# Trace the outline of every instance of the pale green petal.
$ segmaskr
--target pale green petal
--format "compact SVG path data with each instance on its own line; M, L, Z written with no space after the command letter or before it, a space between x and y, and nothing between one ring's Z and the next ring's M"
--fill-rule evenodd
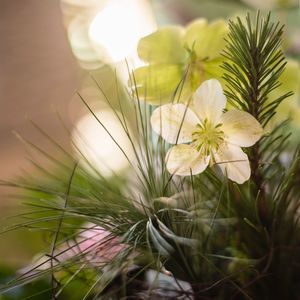
M299 101L300 95L300 65L297 61L289 59L287 62L286 68L284 72L280 78L282 85L275 90L270 94L270 100L275 99L288 92L293 91L294 95L286 99L281 103L277 109L277 113L275 116L275 121L281 121L291 117L292 121L296 126L300 126L300 105Z
M179 26L171 26L162 28L155 32L143 38L139 41L138 48L138 54L141 59L147 62L152 63L165 63L170 64L183 63L187 55L187 54L182 44L182 38L184 33L184 29Z
M171 148L168 152L166 156L166 163L168 171L172 174L183 176L187 176L199 174L205 170L209 163L209 157L204 157L200 156L198 151L190 145L183 144L177 145Z
M272 98L278 97L285 93L292 91L294 92L294 95L291 97L296 99L299 100L300 84L300 65L298 61L293 60L289 59L287 62L285 70L281 76L279 80L282 84L282 85L275 90L270 94L270 98L274 97Z
M193 21L186 26L186 31L183 40L185 44L189 49L193 49L195 45L196 41L201 40L204 38L206 30L208 29L208 23L206 19L200 18Z
M191 96L193 95L200 84L209 79L218 79L225 88L225 83L222 77L224 72L220 66L224 60L221 58L216 58L216 59L199 63L198 63L197 67L190 67L183 86L181 93L180 102L187 103L191 100Z
M299 129L300 127L300 106L299 101L293 97L291 99L287 99L280 104L277 110L277 114L275 116L274 120L273 125L277 123L287 119L290 118L291 122L291 126Z
M190 109L185 105L180 103L178 104L167 104L160 107L156 109L153 113L151 117L151 123L152 127L155 132L163 137L167 142L172 144L181 143L186 143L192 141L192 133L196 131L196 126L199 122L197 115Z
M194 49L198 58L203 58L213 59L220 56L220 52L224 49L226 43L225 38L228 32L228 26L224 20L218 20L210 24L209 25L205 19L199 19L194 21L187 26L184 41L190 49Z
M212 124L218 125L223 111L226 105L226 98L224 95L222 87L219 81L215 79L209 79L211 80L204 81L196 91L193 98L193 104L196 112L202 121L206 120Z
M184 103L188 105L189 104L191 104L191 100L195 91L191 85L191 82L187 80L186 80L180 91L180 98L178 95L178 102Z
M186 103L190 103L193 95L199 86L204 80L205 76L204 70L204 66L202 63L201 66L193 67L192 66L188 68L188 71L186 75L183 75L184 79L184 83L180 92L180 102Z
M162 64L160 65L152 65L139 68L133 71L133 75L135 80L136 86L134 82L130 82L132 90L137 90L139 98L144 100L151 104L156 105L167 103L172 101L172 97L181 80L182 72L180 66L176 65L168 65Z
M237 145L243 147L248 147L254 145L261 137L263 133L263 129L259 122L250 114L246 112L234 109L229 111L222 115L220 121L222 124L221 130L225 133L225 138L229 143Z
M219 80L224 88L225 86L225 81L222 77L224 73L224 71L221 67L225 60L223 57L218 57L208 61L203 62L203 70L204 76L203 80L214 79L212 78Z
M250 178L251 172L249 161L247 155L243 152L241 148L237 146L229 144L226 144L219 148L219 149L214 155L215 162L221 169L224 175L233 181L239 184L242 184Z

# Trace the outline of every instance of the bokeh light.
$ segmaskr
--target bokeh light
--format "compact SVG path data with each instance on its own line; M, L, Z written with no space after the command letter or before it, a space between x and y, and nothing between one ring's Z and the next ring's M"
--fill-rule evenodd
M133 151L129 140L116 114L112 110L106 109L102 109L94 112L106 129L102 126L92 114L85 115L77 123L72 135L73 141L76 146L75 150L78 154L84 167L93 174L97 171L106 177L119 173L126 169L129 165L129 161L122 152L119 147L120 146L130 160L133 156ZM117 141L118 145L114 142Z
M114 62L120 61L126 58L131 58L136 59L136 49L139 39L144 36L151 33L155 29L155 25L147 7L145 1L127 0L121 1L113 1L97 14L91 23L89 30L89 35L96 48L100 50L100 54L104 51L107 56Z
M89 1L71 0L62 0L62 7L71 48L81 67L89 70L98 68L107 63L116 63L127 60L131 64L135 66L142 64L136 52L137 44L140 38L151 33L157 28L152 9L148 1L144 0L124 0L120 1L114 0Z

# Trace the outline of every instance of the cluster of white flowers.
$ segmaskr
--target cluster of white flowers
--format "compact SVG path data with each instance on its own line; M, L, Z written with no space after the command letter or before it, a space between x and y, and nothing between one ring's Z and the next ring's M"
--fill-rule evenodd
M183 176L195 175L204 171L208 165L218 165L224 174L230 179L241 185L250 178L251 172L250 166L247 154L240 147L249 147L253 145L261 138L263 131L262 126L253 116L246 112L234 109L224 112L226 105L226 98L219 80L211 79L202 83L195 93L190 104L188 105L181 103L163 105L157 108L153 113L151 117L151 124L154 131L170 144L175 144L169 150L166 156L166 164L168 171L172 174Z

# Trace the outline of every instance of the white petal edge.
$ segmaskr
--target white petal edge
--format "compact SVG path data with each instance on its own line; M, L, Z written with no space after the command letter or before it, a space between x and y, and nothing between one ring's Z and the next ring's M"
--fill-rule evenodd
M173 144L180 143L187 143L192 141L192 133L196 131L196 126L200 121L196 114L189 108L185 105L180 103L178 104L167 104L159 107L155 109L151 117L151 125L154 131L158 134L162 136L167 142Z
M239 184L242 184L250 178L251 172L248 156L244 153L240 147L234 145L228 144L224 144L214 155L215 163L219 166L225 176L226 176L233 181Z
M210 79L203 82L196 91L193 98L193 103L195 110L202 121L207 120L214 125L218 124L223 111L226 105L226 98L223 92L222 86L218 80L214 79Z
M261 137L263 133L263 129L260 123L250 114L246 112L233 109L227 112L222 115L220 120L222 124L221 128L225 135L225 138L229 143L243 147L249 147L255 144Z
M195 175L200 173L204 171L207 167L209 163L210 158L209 156L205 157L200 156L199 152L194 148L190 145L183 144L177 145L172 147L167 153L166 158L166 164L168 171L172 174L182 176L186 176Z

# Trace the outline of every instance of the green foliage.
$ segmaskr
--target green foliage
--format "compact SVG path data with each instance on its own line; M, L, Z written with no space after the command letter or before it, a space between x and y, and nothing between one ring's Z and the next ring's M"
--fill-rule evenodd
M265 18L261 18L258 12L255 25L251 23L251 19L249 13L244 24L240 18L237 18L237 22L229 21L230 32L228 36L228 43L223 55L230 61L224 62L223 67L226 72L223 77L227 83L228 90L226 94L232 106L250 113L265 126L275 113L278 106L283 100L292 95L292 92L288 92L274 99L269 99L268 95L274 90L278 88L281 84L279 80L285 68L286 62L281 48L283 28L279 23L272 23L270 20L270 14Z
M153 108L139 100L139 92L134 88L135 95L128 105L134 113L133 124L137 135L130 135L120 100L118 110L121 114L120 121L135 153L135 162L130 161L129 176L117 174L107 179L90 164L94 172L90 172L56 142L40 130L61 152L61 159L49 155L45 150L26 142L53 164L53 171L36 164L38 174L33 177L29 174L15 182L1 182L26 191L23 197L35 210L35 214L27 214L24 222L7 230L23 227L34 229L43 229L52 242L44 261L0 288L1 292L23 286L47 274L50 278L52 299L64 299L63 290L76 286L77 279L82 279L81 291L84 299L118 299L142 296L148 297L154 290L142 275L149 268L161 273L172 274L176 280L182 280L190 284L192 292L181 291L189 299L298 299L300 282L300 258L299 195L300 154L298 149L293 154L286 151L289 135L286 131L287 122L280 124L264 137L250 153L252 172L251 180L240 186L221 177L213 170L209 169L197 176L177 177L168 173L165 166L165 156L169 147L161 138L154 135L150 127L150 118ZM236 22L230 21L230 29L223 67L226 71L224 78L227 84L227 96L233 106L251 113L266 126L279 104L290 92L271 100L268 94L279 86L278 80L284 69L285 61L280 48L282 29L278 24L270 23L270 15L264 20L259 14L254 25L247 16L245 25L238 17ZM122 244L127 245L119 254L101 264L93 264L88 256L96 247L98 255L105 246L103 240L93 242L87 253L78 252L64 261L59 261L59 256L82 243L75 238L80 233L86 231L85 222L100 226L110 232L109 238L119 237ZM86 101L80 96L83 103L99 122L99 126L105 127L93 112ZM137 86L134 75L130 80L132 86ZM167 288L164 293L166 299L174 299L169 297ZM176 35L172 35L171 42L177 41ZM144 50L149 46L143 40ZM48 263L50 267L38 269ZM132 272L132 265L139 266ZM88 164L88 158L80 157ZM155 60L161 58L155 54ZM160 44L155 49L160 51Z

